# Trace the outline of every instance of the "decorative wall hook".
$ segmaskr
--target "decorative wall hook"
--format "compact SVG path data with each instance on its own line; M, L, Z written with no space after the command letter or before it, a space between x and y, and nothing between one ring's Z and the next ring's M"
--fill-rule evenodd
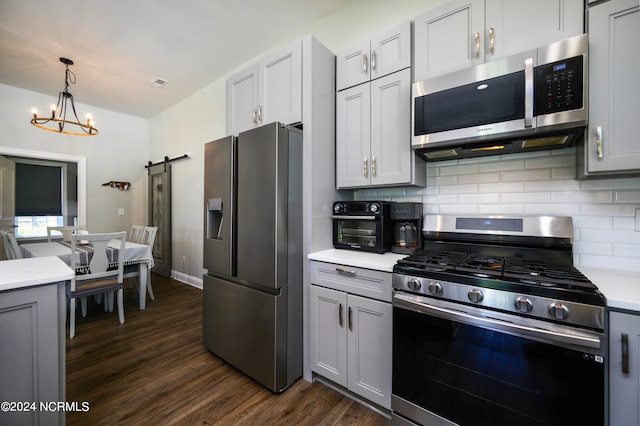
M112 181L108 181L110 182L103 183L102 186L108 186L119 189L120 190L128 190L131 185L130 182Z

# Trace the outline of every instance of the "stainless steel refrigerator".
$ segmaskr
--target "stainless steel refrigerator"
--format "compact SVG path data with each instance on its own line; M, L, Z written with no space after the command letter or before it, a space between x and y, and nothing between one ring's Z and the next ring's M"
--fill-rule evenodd
M227 362L274 392L281 392L302 375L302 269L303 257L302 234L302 131L276 122L238 134L238 138L228 137L205 144L204 202L205 206L204 265L207 271L203 278L203 340L206 348Z

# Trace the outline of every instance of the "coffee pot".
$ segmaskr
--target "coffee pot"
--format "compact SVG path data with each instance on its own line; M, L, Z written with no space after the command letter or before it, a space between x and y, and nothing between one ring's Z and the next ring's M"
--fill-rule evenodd
M404 254L411 254L421 249L422 240L421 236L422 228L422 204L413 202L392 203L390 214L393 223L394 241L391 251L395 253Z
M418 243L418 233L416 224L412 222L400 222L395 225L394 237L395 241L394 245L400 247L409 248L413 248L417 247Z

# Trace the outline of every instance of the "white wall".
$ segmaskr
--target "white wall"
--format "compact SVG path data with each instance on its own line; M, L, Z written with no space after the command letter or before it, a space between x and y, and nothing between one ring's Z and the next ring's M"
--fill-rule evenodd
M34 106L40 111L46 110L51 104L56 102L57 94L45 95L5 85L0 84L0 127L2 131L0 138L0 154L10 151L31 152L44 157L60 158L74 157L86 159L86 224L90 231L101 232L129 230L132 223L141 223L145 220L144 207L146 200L146 171L144 167L149 151L148 121L138 118L77 103L76 108L82 119L87 112L91 112L100 134L90 137L71 136L41 130L28 123L32 116L31 110ZM128 181L132 184L130 191L122 191L100 185L111 180ZM118 208L125 208L125 216L118 216Z

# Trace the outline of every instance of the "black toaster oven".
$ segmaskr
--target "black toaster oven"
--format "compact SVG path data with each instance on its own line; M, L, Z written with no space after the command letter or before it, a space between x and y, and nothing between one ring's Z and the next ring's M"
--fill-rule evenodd
M390 209L392 202L378 201L342 201L333 203L333 244L335 248L357 250L381 253L390 251L393 243L393 226L391 220Z

